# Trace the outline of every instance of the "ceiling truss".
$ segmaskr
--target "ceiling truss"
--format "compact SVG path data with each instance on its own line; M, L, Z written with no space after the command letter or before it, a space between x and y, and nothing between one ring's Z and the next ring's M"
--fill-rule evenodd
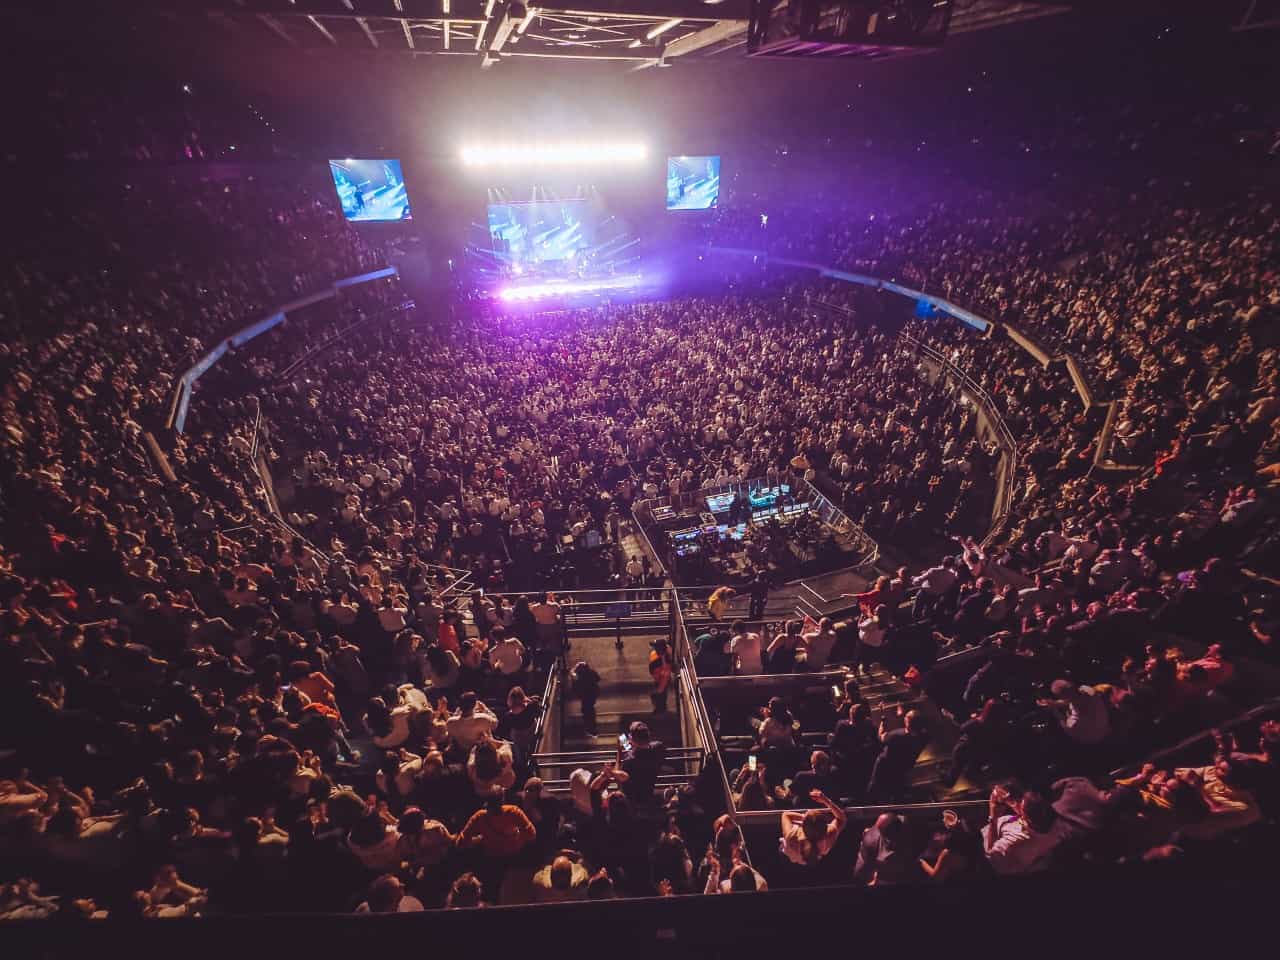
M266 42L289 47L372 52L382 54L472 56L488 67L509 58L619 61L636 69L663 66L676 59L742 56L752 0L549 0L548 4L522 0L136 0L136 12L166 13L176 19L184 12L203 15L224 29ZM1072 0L972 0L956 6L951 32L982 29L1067 10ZM775 0L781 10L790 0Z

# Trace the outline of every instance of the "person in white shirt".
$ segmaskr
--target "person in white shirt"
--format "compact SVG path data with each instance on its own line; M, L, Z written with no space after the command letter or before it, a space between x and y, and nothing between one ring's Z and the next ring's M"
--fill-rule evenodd
M536 623L539 645L542 650L558 653L563 645L563 632L560 619L561 615L561 606L548 594L542 594L538 602L531 605L530 610Z
M1018 599L1017 616L1021 618L1031 616L1037 606L1048 608L1055 602L1056 598L1054 591L1047 585L1046 576L1042 573L1036 573L1033 586L1018 590Z
M944 557L941 565L931 568L912 580L912 584L919 588L912 616L918 620L924 618L944 595L954 586L958 578L955 568L956 562L953 556Z
M1046 869L1061 836L1054 828L1055 813L1048 801L1037 793L1027 792L1015 800L1004 786L996 785L991 794L989 804L989 821L982 831L984 852L995 873L1003 875L1025 874Z
M817 631L806 633L803 638L805 645L806 653L805 662L809 670L821 670L825 668L836 640L836 635L831 618L825 617L819 622Z
M355 603L350 601L346 594L343 594L338 601L323 600L320 607L321 613L330 617L340 626L348 626L353 625L359 614L359 608Z
M762 639L759 634L747 630L744 621L737 621L734 626L734 634L730 642L730 651L735 661L737 674L751 676L764 674L762 659Z
M384 714L375 704L381 702L381 698L375 698L375 703L371 705L373 713L380 714L377 718L366 714L365 721L372 731L375 745L383 749L389 749L399 747L409 739L412 729L413 718L419 714L430 711L430 705L425 694L411 684L404 684L397 688L397 704Z
M826 822L822 809L800 810L787 810L782 813L782 834L779 846L782 853L793 863L803 866L814 866L831 851L847 823L847 814L820 791L815 790L810 793L810 799L824 807L832 816L831 822Z
M887 604L879 604L873 615L859 619L858 626L859 642L857 656L857 673L863 673L874 664L881 662L888 635L891 619L891 612Z
M519 673L524 666L525 647L517 637L507 635L504 626L494 626L491 632L491 638L494 644L489 653L491 665L504 676L509 677Z
M484 738L486 734L492 734L498 723L497 717L483 702L479 700L474 692L469 691L462 694L459 703L459 711L448 720L448 732L463 750L469 751Z
M407 627L407 619L408 609L404 605L396 603L390 595L383 595L381 607L378 611L378 618L383 630L389 634L395 634Z

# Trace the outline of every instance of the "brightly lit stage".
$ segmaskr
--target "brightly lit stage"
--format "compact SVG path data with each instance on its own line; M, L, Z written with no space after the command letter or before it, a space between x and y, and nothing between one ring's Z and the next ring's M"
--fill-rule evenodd
M578 187L570 192L558 192L552 185L532 185L530 199L513 199L512 190L490 187L485 223L473 223L466 257L475 285L502 304L544 303L558 299L585 300L612 297L638 289L644 282L640 259L640 239L620 217L610 210L603 195L594 187Z

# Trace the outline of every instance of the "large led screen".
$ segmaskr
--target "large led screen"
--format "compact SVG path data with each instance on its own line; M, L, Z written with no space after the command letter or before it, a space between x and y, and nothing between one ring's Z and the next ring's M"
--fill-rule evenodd
M488 205L489 232L494 253L517 272L544 263L574 260L579 252L591 244L588 202L584 198L572 200L493 204Z
M411 219L410 207L399 161L394 159L347 159L330 161L331 172L345 218L353 222L390 221L406 221Z
M666 210L704 210L716 207L720 184L720 156L680 156L668 158Z

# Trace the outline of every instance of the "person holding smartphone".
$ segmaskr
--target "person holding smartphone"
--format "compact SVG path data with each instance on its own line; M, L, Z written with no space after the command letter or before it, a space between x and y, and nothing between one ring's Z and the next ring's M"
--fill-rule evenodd
M629 776L622 788L629 799L636 803L648 803L652 801L657 778L665 758L665 744L653 738L647 725L639 720L630 725L628 732L619 738L619 755L618 766Z

